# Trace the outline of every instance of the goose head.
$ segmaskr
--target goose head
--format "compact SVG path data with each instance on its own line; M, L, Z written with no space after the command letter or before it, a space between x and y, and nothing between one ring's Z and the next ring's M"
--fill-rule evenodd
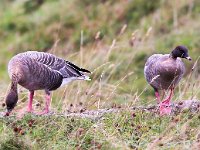
M188 49L184 46L180 45L182 46L178 46L171 52L171 56L176 59L177 57L184 58L190 61L192 60L190 56L188 54Z
M18 96L17 91L13 90L10 90L7 96L5 101L6 105L7 112L10 113L16 105L16 104L18 100Z

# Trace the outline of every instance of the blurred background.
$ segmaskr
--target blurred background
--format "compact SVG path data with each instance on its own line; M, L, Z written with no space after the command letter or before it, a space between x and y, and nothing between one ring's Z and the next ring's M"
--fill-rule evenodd
M192 62L184 61L187 68L186 74L176 90L174 100L195 99L200 99L200 30L200 0L173 0L175 1L159 0L150 1L142 0L41 0L0 0L0 73L1 103L3 101L10 82L7 72L7 65L11 57L18 53L30 50L42 51L52 53L67 60L71 61L77 65L92 71L91 77L92 81L88 82L82 81L76 81L68 85L53 92L53 100L52 109L65 111L67 106L71 104L82 104L89 109L105 108L118 106L147 105L155 102L153 90L146 82L143 74L143 70L146 59L151 55L155 53L170 53L173 48L178 45L184 45L189 48L189 53L193 60ZM27 102L27 91L20 87L20 101L19 105L24 106ZM40 103L43 105L43 99L44 93L40 91L36 93L35 104Z

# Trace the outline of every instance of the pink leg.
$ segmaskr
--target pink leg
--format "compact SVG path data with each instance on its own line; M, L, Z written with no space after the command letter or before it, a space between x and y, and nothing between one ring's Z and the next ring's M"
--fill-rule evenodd
M22 118L25 114L27 112L32 112L33 111L32 104L33 99L34 95L34 91L30 91L29 94L29 99L28 103L27 108L24 108L18 111L17 118Z
M29 96L29 100L27 110L27 112L32 112L33 111L32 104L33 99L34 95L34 91L30 91Z
M170 94L168 98L160 103L160 115L165 115L165 114L169 115L171 112L171 108L170 104L171 106L170 101L172 97L174 88L173 90L173 88L171 89L170 90Z
M49 112L49 108L51 100L51 98L50 94L47 94L46 97L46 101L45 112L48 113Z
M171 90L170 88L170 94L168 98L161 103L167 104L170 104L170 101L172 97L173 93L173 89L174 91L173 87Z
M37 115L41 115L49 113L49 108L51 100L50 92L46 91L46 99L45 110L41 112L37 113Z
M158 91L155 91L155 95L157 100L158 105L160 102L160 96Z

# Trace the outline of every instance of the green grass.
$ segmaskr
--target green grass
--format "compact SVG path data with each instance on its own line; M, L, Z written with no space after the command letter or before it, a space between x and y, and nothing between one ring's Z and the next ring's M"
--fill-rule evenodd
M5 118L1 124L0 128L1 136L0 141L1 145L1 149L67 149L89 149L93 148L98 149L132 149L130 148L144 149L152 147L153 149L158 148L170 149L179 148L194 148L196 143L198 145L199 137L199 124L200 122L199 115L186 112L184 112L176 116L166 117L160 117L154 113L138 111L132 112L129 111L125 112L119 112L116 114L109 114L98 120L71 118L72 117L67 118L56 116L38 117L27 115L21 120L17 120L13 118Z
M117 106L125 108L156 103L153 90L146 82L143 74L143 70L146 59L153 53L168 53L177 45L181 44L189 47L189 53L193 59L192 63L184 60L186 67L186 74L177 87L173 100L200 99L200 60L200 54L199 33L200 19L199 15L200 5L199 0L189 1L180 0L177 5L177 1L158 1L154 3L143 0L132 0L127 1L121 0L103 0L99 1L85 0L64 0L6 1L4 0L0 2L0 50L0 105L4 102L7 90L9 86L9 78L7 72L7 64L10 58L17 53L24 51L31 50L46 51L71 61L80 66L88 69L92 71L91 77L92 81L88 82L80 81L74 82L53 92L52 99L51 110L57 112L66 112L72 103L74 111L78 111L80 101L89 110ZM45 116L38 117L27 115L22 119L15 119L11 117L1 118L0 123L0 149L138 149L186 149L198 147L200 134L199 129L199 114L193 114L187 112L174 116L160 118L158 115L150 113L137 111L133 113L137 115L133 117L132 112L128 111L106 115L100 120L81 119L76 117L70 118L65 118L57 116L43 117ZM19 87L19 101L15 110L25 107L27 103L28 93L24 88ZM37 91L34 101L34 108L38 111L44 108L44 92ZM14 126L22 128L24 135L13 131ZM29 122L32 118L34 121L33 125L29 128ZM35 104L41 104L41 107L36 107ZM2 112L5 108L0 108Z

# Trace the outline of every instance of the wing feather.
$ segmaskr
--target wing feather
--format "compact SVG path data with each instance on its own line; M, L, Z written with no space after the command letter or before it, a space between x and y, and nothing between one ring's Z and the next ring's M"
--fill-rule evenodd
M84 73L85 72L89 73L91 72L85 69L81 68L80 68L74 64L61 58L59 58L53 55L53 54L41 52L33 51L29 51L25 53L25 54L30 56L31 58L36 60L36 61L45 65L52 69L57 71L65 78L78 77L85 76Z

